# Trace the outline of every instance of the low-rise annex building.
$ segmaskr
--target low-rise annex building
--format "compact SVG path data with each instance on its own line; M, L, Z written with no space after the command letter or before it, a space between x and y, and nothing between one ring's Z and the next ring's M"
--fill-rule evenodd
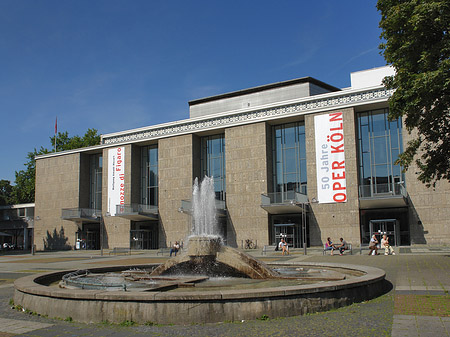
M336 242L340 236L355 246L367 244L371 235L386 232L394 245L427 244L450 244L450 184L440 181L434 190L417 181L414 167L405 173L394 162L410 137L405 131L401 120L388 121L388 99L393 92L381 86L382 77L393 73L389 66L351 73L351 88L340 89L309 77L291 80L200 99L189 102L190 114L188 119L109 134L102 135L101 145L92 147L43 155L36 157L36 214L40 220L35 223L35 243L38 250L83 248L92 249L123 247L135 249L154 249L168 246L172 242L185 240L191 229L190 204L193 181L206 175L214 177L218 220L225 242L239 248L248 238L259 246L275 244L282 235L292 247L321 246L330 235Z

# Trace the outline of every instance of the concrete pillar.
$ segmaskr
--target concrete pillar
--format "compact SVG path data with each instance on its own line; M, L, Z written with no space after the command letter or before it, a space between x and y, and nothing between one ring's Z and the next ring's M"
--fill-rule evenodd
M190 229L190 220L189 215L178 212L182 200L187 200L191 199L193 180L193 160L193 151L195 139L195 135L184 135L182 136L172 137L159 140L158 145L159 198L160 230L160 245L169 245L170 242L179 241L184 241L189 233Z
M267 139L267 130L265 122L229 128L225 130L226 190L226 197L229 219L227 239L230 246L240 247L242 240L251 239L261 247L268 244L269 237L268 228L268 213L260 207L261 203L261 194L268 192L268 168Z

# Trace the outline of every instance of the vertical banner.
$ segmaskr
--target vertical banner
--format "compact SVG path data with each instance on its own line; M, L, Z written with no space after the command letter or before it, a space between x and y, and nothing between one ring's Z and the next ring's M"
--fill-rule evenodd
M124 179L125 172L124 165L125 164L124 157L124 147L119 147L117 148L109 149L108 154L108 207L107 211L113 217L116 213L116 205L124 205L124 194L125 196Z
M317 185L317 198L319 203L339 203L347 201L345 166L344 138L343 127L343 112L337 112L328 114L320 115L314 117L315 133L316 155Z

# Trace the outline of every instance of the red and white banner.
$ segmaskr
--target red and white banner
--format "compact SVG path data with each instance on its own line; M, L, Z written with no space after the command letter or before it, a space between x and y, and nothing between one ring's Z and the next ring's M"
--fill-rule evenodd
M119 147L117 148L109 149L108 154L108 207L107 211L113 217L116 213L116 205L123 205L125 200L125 187L124 182L125 170L124 168L125 162L124 158L125 154L124 147Z
M316 156L317 186L317 199L319 203L339 203L347 201L345 165L344 135L343 128L343 112L337 112L323 115L314 116L315 132Z

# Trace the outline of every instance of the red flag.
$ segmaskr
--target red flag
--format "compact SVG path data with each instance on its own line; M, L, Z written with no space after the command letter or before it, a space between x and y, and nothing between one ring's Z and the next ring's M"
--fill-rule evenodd
M57 133L57 118L56 116L55 125L55 136Z

